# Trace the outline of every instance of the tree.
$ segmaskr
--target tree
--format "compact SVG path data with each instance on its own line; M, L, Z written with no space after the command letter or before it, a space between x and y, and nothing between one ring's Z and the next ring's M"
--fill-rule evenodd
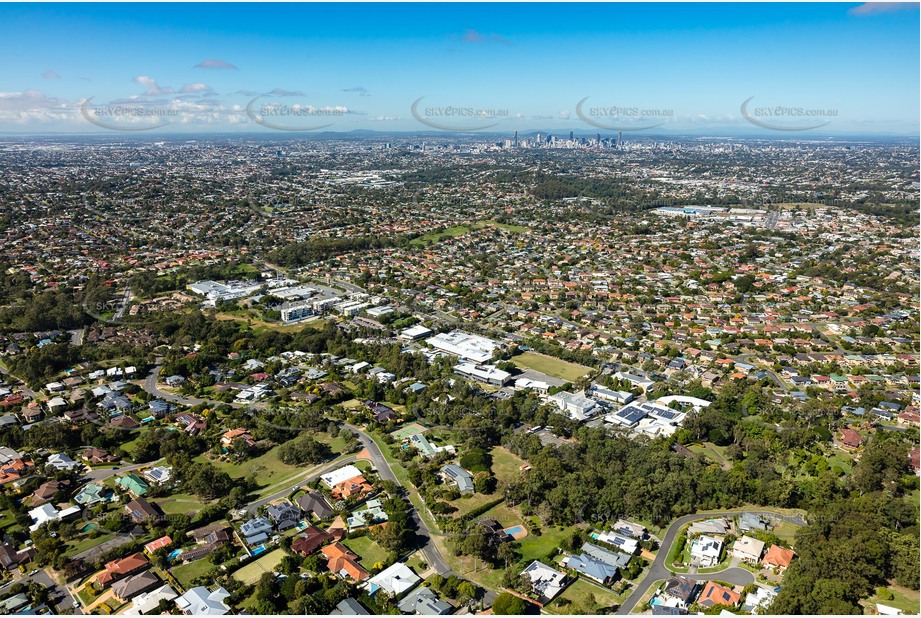
M524 614L527 606L526 602L520 598L512 594L504 592L497 596L492 605L493 613L497 615L517 615Z

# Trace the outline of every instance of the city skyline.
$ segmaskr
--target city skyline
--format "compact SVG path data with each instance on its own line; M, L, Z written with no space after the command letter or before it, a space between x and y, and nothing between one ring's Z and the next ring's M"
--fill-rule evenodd
M309 6L197 5L169 6L9 5L0 9L13 59L0 86L0 132L21 134L134 132L137 136L177 133L352 132L479 132L503 135L516 131L637 136L665 135L766 136L813 139L825 136L901 136L918 134L918 4L832 4L796 5L532 5L525 12L521 5L329 5Z

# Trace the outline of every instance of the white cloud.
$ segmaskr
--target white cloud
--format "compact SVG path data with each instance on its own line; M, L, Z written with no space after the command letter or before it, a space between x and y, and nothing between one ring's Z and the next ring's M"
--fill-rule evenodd
M165 94L171 94L175 91L170 87L162 87L157 84L156 80L148 76L141 75L134 78L134 82L146 87L145 96L161 96Z

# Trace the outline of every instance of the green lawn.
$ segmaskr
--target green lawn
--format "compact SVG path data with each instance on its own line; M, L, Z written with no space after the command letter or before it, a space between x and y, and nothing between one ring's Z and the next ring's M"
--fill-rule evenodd
M206 459L202 454L193 460L200 463L208 461L235 479L254 477L257 485L262 488L281 483L303 472L313 466L298 466L285 464L278 459L279 445L259 456L239 463ZM330 444L335 454L341 453L344 448L344 441L337 437L333 438L323 432L318 432L313 438Z
M171 573L182 586L187 590L195 585L193 582L199 577L208 574L213 569L217 567L206 557L170 569Z
M525 369L529 368L539 372L571 382L575 381L592 371L590 368L553 357L528 351L512 357L510 361L520 368Z
M70 557L94 547L95 547L115 537L115 535L110 533L105 533L95 538L91 538L89 535L78 537L79 541L72 543L64 553L65 556Z
M427 245L435 243L445 238L452 237L458 237L471 231L470 227L462 225L450 227L443 231L435 233L435 232L423 235L410 241L410 245Z
M360 557L360 562L365 569L370 570L378 563L384 563L389 553L382 548L368 536L363 536L342 541L342 543Z
M491 452L492 460L492 470L500 485L509 483L523 473L519 468L526 462L510 452L502 446L493 448Z
M181 494L174 494L166 498L158 499L155 501L161 508L165 514L171 515L180 514L186 514L193 515L204 508L205 504L192 494Z
M522 233L527 231L530 229L524 226L511 224L506 224L491 220L486 220L484 221L478 222L477 227L492 226L512 232L517 233Z
M794 542L796 534L802 527L790 522L781 521L778 526L771 531L774 534L780 539L786 541L791 544Z
M84 607L94 602L97 597L88 586L84 586L83 588L78 591L77 596L84 605Z
M253 584L257 582L263 573L274 571L285 555L285 551L279 548L266 554L263 556L239 569L232 574L236 579L246 584Z
M599 609L612 607L620 604L623 599L610 590L580 578L569 586L544 608L548 613L562 614L583 613L587 614L594 613ZM595 598L595 607L586 606L590 594Z
M907 615L916 615L921 612L919 591L915 591L899 586L887 586L894 598L891 600L881 600L875 595L868 599L869 609L868 613L875 614L876 606L877 602L888 606L897 608L903 611Z
M725 468L732 467L721 451L721 448L709 442L705 442L700 444L694 444L687 447L693 452L701 455Z

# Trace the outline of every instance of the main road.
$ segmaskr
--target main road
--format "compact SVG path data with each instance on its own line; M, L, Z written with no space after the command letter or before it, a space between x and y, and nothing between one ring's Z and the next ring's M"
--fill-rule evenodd
M744 511L722 511L691 514L678 518L670 525L662 539L657 555L647 575L620 606L616 613L622 615L629 614L655 582L672 576L672 572L666 567L666 562L672 546L681 528L685 525L704 518L738 516L744 512L775 519L780 518L805 527L806 522L801 515L787 516L768 510L746 510ZM717 579L738 585L746 585L754 582L754 575L744 568L731 567L722 571L704 574L685 574L685 576L698 581L705 581Z

